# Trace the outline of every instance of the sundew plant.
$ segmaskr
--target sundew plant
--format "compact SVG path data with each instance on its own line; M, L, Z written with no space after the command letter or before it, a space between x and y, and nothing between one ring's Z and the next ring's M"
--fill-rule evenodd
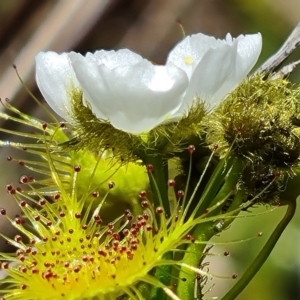
M230 278L236 282L221 299L233 300L248 284L266 260L280 236L294 215L298 193L300 158L300 85L290 83L288 76L297 62L278 70L279 63L295 48L298 41L294 39L283 46L285 56L279 55L273 57L256 72L252 71L262 48L261 34L242 35L234 39L229 33L223 41L200 33L186 37L170 51L165 65L156 65L130 50L106 51L102 50L87 54L43 52L36 54L36 82L45 100L60 119L29 92L36 104L46 111L49 119L41 120L20 111L6 99L1 101L4 108L0 118L22 125L23 131L0 128L15 139L20 137L22 142L2 140L0 146L19 149L19 157L7 157L8 161L19 163L26 168L17 186L7 182L6 191L19 206L22 213L15 217L9 215L5 207L0 208L0 216L7 219L18 232L13 238L0 231L2 238L16 250L12 253L0 253L1 279L0 300L119 300L208 299L207 292L213 293L217 286L211 287L209 281L215 277ZM219 274L210 272L209 265L213 237L219 235L246 210L254 216L256 206L265 206L269 210L279 206L287 211L249 267L243 274ZM249 225L256 218L248 218ZM22 159L24 149L28 155Z

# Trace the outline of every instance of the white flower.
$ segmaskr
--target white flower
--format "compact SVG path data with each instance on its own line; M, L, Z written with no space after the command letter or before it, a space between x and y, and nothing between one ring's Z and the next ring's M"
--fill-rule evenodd
M88 53L85 57L73 52L59 55L52 52L39 53L36 58L36 77L38 86L49 105L62 117L70 121L70 102L67 98L67 89L71 87L70 82L76 87L79 83L84 95L84 100L88 102L93 112L99 119L108 120L115 128L135 134L146 132L163 123L179 119L181 115L176 114L183 101L183 96L188 84L188 79L186 73L171 63L166 66L160 66L154 65L134 52L125 49L117 51L98 51L93 54Z
M167 64L171 63L174 64L186 72L190 82L180 111L185 111L192 106L195 96L205 101L209 108L213 108L245 78L255 64L260 54L262 46L262 39L260 34L246 35L240 35L237 39L232 38L230 34L227 35L225 40L220 40L200 33L194 35L188 36L175 46L168 56Z
M98 51L93 54L89 53L84 57L81 55L73 52L68 54L79 82L83 90L86 101L88 101L94 113L97 117L105 120L109 120L114 127L130 133L136 134L148 131L162 123L178 118L177 112L183 100L183 95L188 84L188 79L185 73L180 69L172 64L165 66L160 66L154 65L147 60L132 52L126 49L117 51Z
M229 34L224 41L200 34L187 37L172 50L165 66L157 66L130 50L108 51L101 50L94 53L87 53L85 57L75 52L59 54L52 52L39 53L36 57L36 77L37 83L44 97L53 110L63 118L72 123L72 109L70 100L68 97L70 88L79 88L83 91L84 103L88 105L97 118L109 121L115 128L134 134L146 132L164 123L180 120L192 105L196 96L205 101L211 109L237 86L247 75L257 60L261 50L261 34L241 36L233 40Z

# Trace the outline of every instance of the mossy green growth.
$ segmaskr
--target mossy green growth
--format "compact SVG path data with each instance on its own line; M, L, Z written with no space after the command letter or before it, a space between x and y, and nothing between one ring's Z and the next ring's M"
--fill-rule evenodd
M96 117L89 106L87 101L84 103L82 91L71 86L69 90L69 95L72 105L72 117L75 122L73 127L74 135L74 139L68 143L65 143L64 146L71 149L88 149L89 151L96 152L101 148L109 147L113 150L114 156L119 158L126 162L134 162L138 159L143 159L145 156L158 154L164 157L171 158L177 153L185 149L187 137L199 135L202 120L206 112L204 107L204 103L198 99L195 103L179 121L171 122L161 125L147 132L137 135L131 134L115 128L110 124L109 120L103 120Z
M263 80L263 75L259 74L246 80L234 91L210 114L205 118L204 123L206 125L207 135L206 139L208 144L214 144L218 145L218 151L221 156L224 156L230 148L239 156L249 160L257 156L277 167L286 167L298 164L300 151L300 127L299 116L300 104L298 99L300 91L299 87L294 87L286 80L281 78L273 80Z
M264 189L268 189L267 201L275 198L272 189L277 192L281 185L284 174L293 175L293 169L299 166L300 158L300 107L299 98L300 90L299 86L292 85L288 80L281 78L263 80L264 75L260 74L251 77L245 81L235 90L210 114L205 117L203 121L206 133L206 142L210 145L217 145L219 157L224 157L229 150L242 160L244 166L241 178L245 186L255 195Z

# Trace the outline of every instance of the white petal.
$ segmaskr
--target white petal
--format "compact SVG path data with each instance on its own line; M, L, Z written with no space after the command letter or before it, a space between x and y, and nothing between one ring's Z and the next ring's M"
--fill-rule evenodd
M67 54L66 53L60 54L53 52L39 52L36 57L36 81L39 88L43 96L51 108L60 116L68 121L71 121L70 115L71 109L70 99L68 97L68 90L72 87L77 88L79 85Z
M243 36L244 35L242 35L237 38L238 44L238 49L237 47L238 55L236 64L239 71L242 73L247 75L256 63L261 51L262 47L262 38L260 33L256 34Z
M98 118L109 120L114 127L121 130L135 134L146 132L169 119L174 117L174 113L182 103L183 94L187 86L188 82L187 76L184 72L173 65L163 66L155 66L145 59L130 66L131 60L129 63L112 69L103 64L97 65L92 63L91 60L74 53L70 53L70 58L77 77L83 89L85 97L92 107L92 110Z
M235 63L237 54L236 43L234 48L228 45L223 45L223 47L216 49L210 49L203 57L203 58L196 68L193 74L185 96L185 103L186 107L190 107L193 103L193 100L197 95L200 99L205 101L207 107L211 108L226 96L240 81L237 82L235 72L236 65Z
M122 50L114 51L107 51L103 50L97 51L93 54L89 53L88 52L87 57L91 57L93 56L95 60L98 65L103 64L107 67L111 69L121 66L133 65L143 60L143 58L139 55L127 49L120 49Z
M207 51L212 48L217 48L223 46L227 42L224 40L218 40L213 37L209 36L199 33L194 35L188 36L179 43L173 49L170 53L167 59L167 65L170 61L186 72L190 79L194 70Z
M261 51L262 43L260 34L241 36L234 40L228 33L225 40L216 40L206 39L206 46L210 46L203 55L204 46L200 49L201 57L199 61L197 56L197 65L193 65L189 71L190 83L186 93L185 100L180 110L186 110L193 105L193 99L197 96L206 101L207 106L211 108L218 104L229 93L244 79L253 67L257 60ZM190 38L204 41L203 37L197 35ZM190 48L191 53L196 53L195 49ZM196 46L196 42L192 45Z

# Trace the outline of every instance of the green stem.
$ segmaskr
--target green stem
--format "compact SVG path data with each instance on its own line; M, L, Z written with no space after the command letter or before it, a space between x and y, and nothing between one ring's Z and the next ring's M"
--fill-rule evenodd
M236 161L233 161L231 166L230 173L228 174L225 182L216 196L209 204L210 208L211 207L218 204L218 202L223 201L230 196L231 193L231 196L236 188L236 185L239 179L240 175L240 171L242 167L242 163L238 160L234 160ZM213 214L215 215L221 212L221 208L226 203L222 203L218 211L214 210L211 212L207 213L206 217L210 216ZM233 206L230 206L230 208L228 211L232 210Z
M206 244L216 233L214 226L214 222L206 222L198 225L193 233L195 240L202 241L204 244L190 244L188 247L183 259L184 263L196 267L198 267L203 255ZM181 270L178 278L185 278L185 281L179 280L178 285L177 294L181 299L190 300L194 300L194 291L195 273L190 271ZM232 170L223 186L215 198L216 199L221 199L236 185L238 178L240 165L238 164ZM242 203L244 195L243 191L238 191L234 198L232 203L227 213L231 211L236 210ZM226 228L235 218L225 218L223 227ZM213 212L218 216L221 210L217 210ZM238 213L233 214L237 215Z
M207 184L201 197L197 208L196 209L197 212L196 215L197 216L201 215L210 205L212 200L214 199L219 190L222 183L227 175L228 171L231 167L234 161L233 157L229 158L229 159L226 157L219 162L208 183Z
M190 300L194 300L194 291L195 273L191 271L181 270L179 276L177 294L180 299ZM188 247L183 259L184 263L193 266L198 267L199 261L200 261L205 248L207 244L201 244L192 243ZM213 229L212 222L208 222L200 225L196 227L196 229L194 233L194 237L198 240L204 241L208 241L216 233ZM182 280L184 277L184 281Z
M154 277L158 279L160 282L166 286L169 286L171 281L172 266L168 265L164 265L166 266L160 266L155 269ZM149 300L167 300L167 296L161 287L152 287L151 289L150 296ZM168 260L172 260L173 256L173 252L169 252L165 254L164 253L163 259Z
M150 293L150 284L145 282L140 282L137 287L137 288L142 295L144 299L149 299Z
M295 213L296 207L296 201L294 201L289 203L286 213L281 221L277 226L271 235L266 244L242 277L233 287L221 300L232 300L236 298L244 289L248 285L255 275L258 272L269 256L280 237L283 232L292 219Z

